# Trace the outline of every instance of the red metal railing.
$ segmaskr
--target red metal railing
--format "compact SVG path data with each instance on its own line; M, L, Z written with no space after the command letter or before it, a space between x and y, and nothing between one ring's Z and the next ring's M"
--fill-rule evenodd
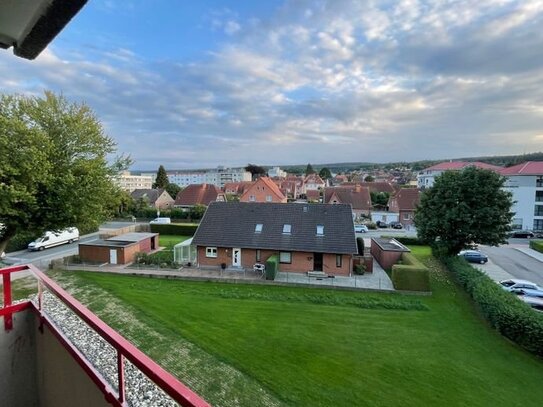
M4 316L4 329L9 330L13 327L12 314L31 307L38 313L41 319L104 394L106 399L112 404L118 406L126 406L124 367L125 359L129 361L174 400L183 406L192 407L202 407L210 405L124 338L80 303L46 275L32 265L23 265L4 268L0 270L3 280L4 306L0 310L0 316ZM45 287L115 349L117 353L117 373L118 391L114 390L111 386L88 360L56 326L52 320L42 308L43 287ZM11 274L16 272L30 270L38 281L38 299L37 304L29 301L13 305L11 291Z

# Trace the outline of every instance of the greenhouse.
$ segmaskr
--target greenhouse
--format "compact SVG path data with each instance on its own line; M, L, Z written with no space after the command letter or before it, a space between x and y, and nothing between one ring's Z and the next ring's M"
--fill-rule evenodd
M192 245L193 238L191 238L175 245L173 249L174 253L174 261L179 264L184 265L189 265L187 264L194 265L197 261L197 250L196 246Z

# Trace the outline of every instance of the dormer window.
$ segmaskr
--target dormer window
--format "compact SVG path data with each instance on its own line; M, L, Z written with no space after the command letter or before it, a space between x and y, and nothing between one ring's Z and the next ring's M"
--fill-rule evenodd
M316 234L317 232L317 236L323 236L324 234L324 225L317 225L316 230L317 228Z
M256 224L255 229L255 233L261 233L263 228L263 224Z
M291 234L291 225L289 224L284 224L283 227L283 234Z

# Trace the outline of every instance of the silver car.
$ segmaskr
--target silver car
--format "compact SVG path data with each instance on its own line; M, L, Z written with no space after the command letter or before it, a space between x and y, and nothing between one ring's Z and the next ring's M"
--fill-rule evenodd
M536 284L532 282L526 280L514 279L507 279L499 282L503 289L510 292L521 295L531 296L538 297L543 297L543 289Z

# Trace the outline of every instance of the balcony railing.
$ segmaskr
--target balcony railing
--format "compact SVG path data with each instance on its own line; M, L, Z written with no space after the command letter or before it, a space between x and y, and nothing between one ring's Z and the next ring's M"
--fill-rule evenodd
M7 332L13 329L13 315L29 308L34 310L39 318L41 332L45 324L70 355L104 395L107 402L115 406L129 406L126 395L127 383L125 375L127 362L137 369L175 402L188 407L202 407L210 405L119 334L86 308L51 279L35 267L30 265L8 267L0 270L3 282L4 305L0 310L0 315L4 320L4 328ZM113 386L104 376L74 344L69 338L69 332L64 332L59 328L57 323L44 307L45 295L52 295L86 324L89 328L112 348L116 357L116 382ZM13 304L12 297L11 274L28 270L38 280L38 292L36 298Z

